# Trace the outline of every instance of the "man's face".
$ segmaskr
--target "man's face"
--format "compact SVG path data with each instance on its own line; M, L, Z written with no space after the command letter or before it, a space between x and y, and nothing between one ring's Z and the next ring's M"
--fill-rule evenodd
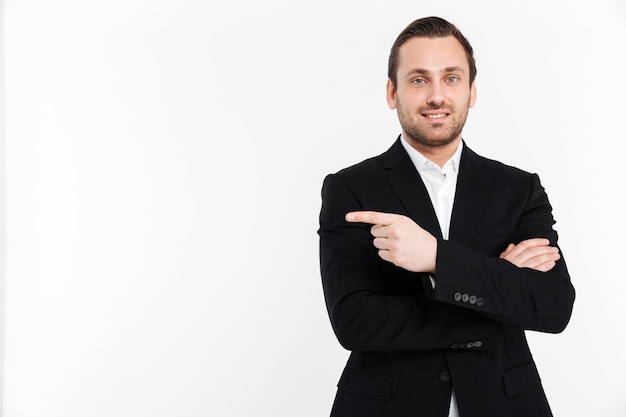
M462 129L465 123L469 108L474 106L476 95L475 85L469 83L469 65L464 49L457 39L450 36L442 38L412 38L402 45L399 51L399 57L396 87L389 80L387 86L387 101L390 109L397 109L398 117L406 139L416 147L437 147L460 141Z

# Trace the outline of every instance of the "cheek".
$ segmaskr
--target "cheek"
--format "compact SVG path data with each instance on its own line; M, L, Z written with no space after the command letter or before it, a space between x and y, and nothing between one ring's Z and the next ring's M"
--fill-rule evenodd
M465 94L460 94L455 97L450 99L454 100L454 106L458 109L468 109L474 106L474 100L471 94L467 94L467 92L463 93Z
M422 102L422 98L418 94L415 93L411 94L403 94L402 96L398 95L396 98L396 104L398 108L413 109L420 107Z

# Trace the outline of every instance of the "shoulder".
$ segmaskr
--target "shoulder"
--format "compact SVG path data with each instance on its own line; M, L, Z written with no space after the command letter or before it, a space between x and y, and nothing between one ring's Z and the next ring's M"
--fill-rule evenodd
M341 178L345 181L349 181L353 179L359 179L370 178L373 176L380 176L382 170L386 168L394 167L402 163L410 160L401 144L399 138L386 151L376 156L364 160L342 169L334 173L329 175Z
M376 156L369 158L340 170L325 177L322 188L322 195L328 199L330 197L336 198L341 196L352 195L356 201L360 201L363 206L372 199L379 200L381 195L387 195L390 186L388 176L388 171L399 164L403 165L407 160L410 165L410 159L399 141L396 141L388 150Z
M498 160L492 159L479 155L469 148L470 147L465 146L461 162L461 169L463 169L463 165L465 164L471 168L479 169L485 173L497 176L504 176L506 180L519 179L527 179L536 175L520 168L510 165Z
M336 172L328 174L323 181L323 194L342 194L347 193L356 195L367 194L373 188L377 188L383 179L382 170L384 156L384 152L383 154L373 157L367 159L342 169Z
M344 168L338 171L331 175L337 176L343 178L348 178L356 176L367 175L379 171L382 167L382 161L385 154L383 154L372 157Z
M541 194L545 193L538 174L510 165L500 161L484 157L477 154L470 149L466 147L461 160L459 178L463 178L466 180L475 174L489 179L492 189L504 196L528 196L537 193Z

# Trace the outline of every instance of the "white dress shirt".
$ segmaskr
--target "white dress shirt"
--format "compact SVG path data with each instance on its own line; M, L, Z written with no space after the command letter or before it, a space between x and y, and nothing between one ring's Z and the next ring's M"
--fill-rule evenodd
M449 229L456 188L458 171L459 171L461 155L463 143L461 142L452 157L441 168L435 163L429 160L410 145L402 135L401 142L418 172L428 192L439 223L443 238L447 240L449 236ZM458 409L454 392L452 392L449 417L459 417ZM435 287L435 282L431 276L431 281Z

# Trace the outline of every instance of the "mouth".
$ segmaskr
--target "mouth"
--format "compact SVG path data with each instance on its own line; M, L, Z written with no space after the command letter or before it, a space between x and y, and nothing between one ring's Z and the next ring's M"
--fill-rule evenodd
M434 112L422 113L422 116L430 120L440 120L450 115L450 113L446 111L437 111L439 112Z

